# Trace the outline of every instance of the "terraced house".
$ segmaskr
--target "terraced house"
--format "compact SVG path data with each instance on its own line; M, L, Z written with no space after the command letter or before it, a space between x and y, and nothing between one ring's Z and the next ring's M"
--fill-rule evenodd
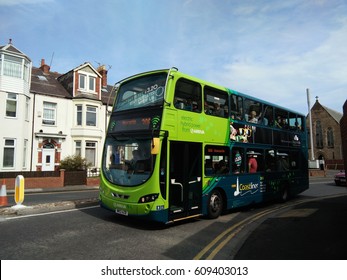
M98 167L100 162L104 137L108 119L108 108L110 111L113 100L110 96L112 87L107 85L107 69L103 66L96 69L89 63L85 63L63 74L50 71L50 67L42 58L40 67L34 67L30 58L10 42L6 45L0 47L0 167L0 171L49 171L58 170L61 159L71 155L78 154L87 159L93 166Z

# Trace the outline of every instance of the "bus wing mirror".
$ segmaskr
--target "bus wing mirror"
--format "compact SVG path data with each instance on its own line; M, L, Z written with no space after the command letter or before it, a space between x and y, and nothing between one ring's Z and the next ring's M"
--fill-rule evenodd
M152 145L151 154L153 155L157 155L159 153L159 149L160 139L156 137L152 139Z

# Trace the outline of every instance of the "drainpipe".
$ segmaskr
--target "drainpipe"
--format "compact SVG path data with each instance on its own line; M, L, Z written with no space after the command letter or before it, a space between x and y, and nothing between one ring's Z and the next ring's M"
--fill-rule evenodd
M32 169L33 162L33 158L34 142L34 132L35 116L36 94L37 93L33 92L34 96L33 101L33 105L32 122L32 131L31 144L31 148L30 171L34 171Z

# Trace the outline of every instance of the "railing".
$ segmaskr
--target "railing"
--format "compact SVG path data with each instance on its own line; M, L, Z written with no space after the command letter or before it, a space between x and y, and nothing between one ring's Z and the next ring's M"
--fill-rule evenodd
M88 178L93 177L99 177L100 175L100 168L88 168L87 171L87 176Z

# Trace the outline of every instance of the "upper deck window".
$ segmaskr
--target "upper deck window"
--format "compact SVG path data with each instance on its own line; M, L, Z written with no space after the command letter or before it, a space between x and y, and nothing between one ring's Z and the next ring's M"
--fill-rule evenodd
M153 74L136 78L122 84L119 89L114 107L114 111L120 111L138 108L144 108L150 106L159 105L163 103L167 73L156 73L158 74Z
M226 119L229 115L228 96L227 92L222 91L217 89L206 86L204 88L204 105L205 109L204 109L206 114L212 115L220 117L226 117Z
M174 105L176 108L194 112L198 112L200 113L202 109L201 102L202 99L201 94L201 85L198 83L188 80L182 78L177 81L176 86L175 92Z

